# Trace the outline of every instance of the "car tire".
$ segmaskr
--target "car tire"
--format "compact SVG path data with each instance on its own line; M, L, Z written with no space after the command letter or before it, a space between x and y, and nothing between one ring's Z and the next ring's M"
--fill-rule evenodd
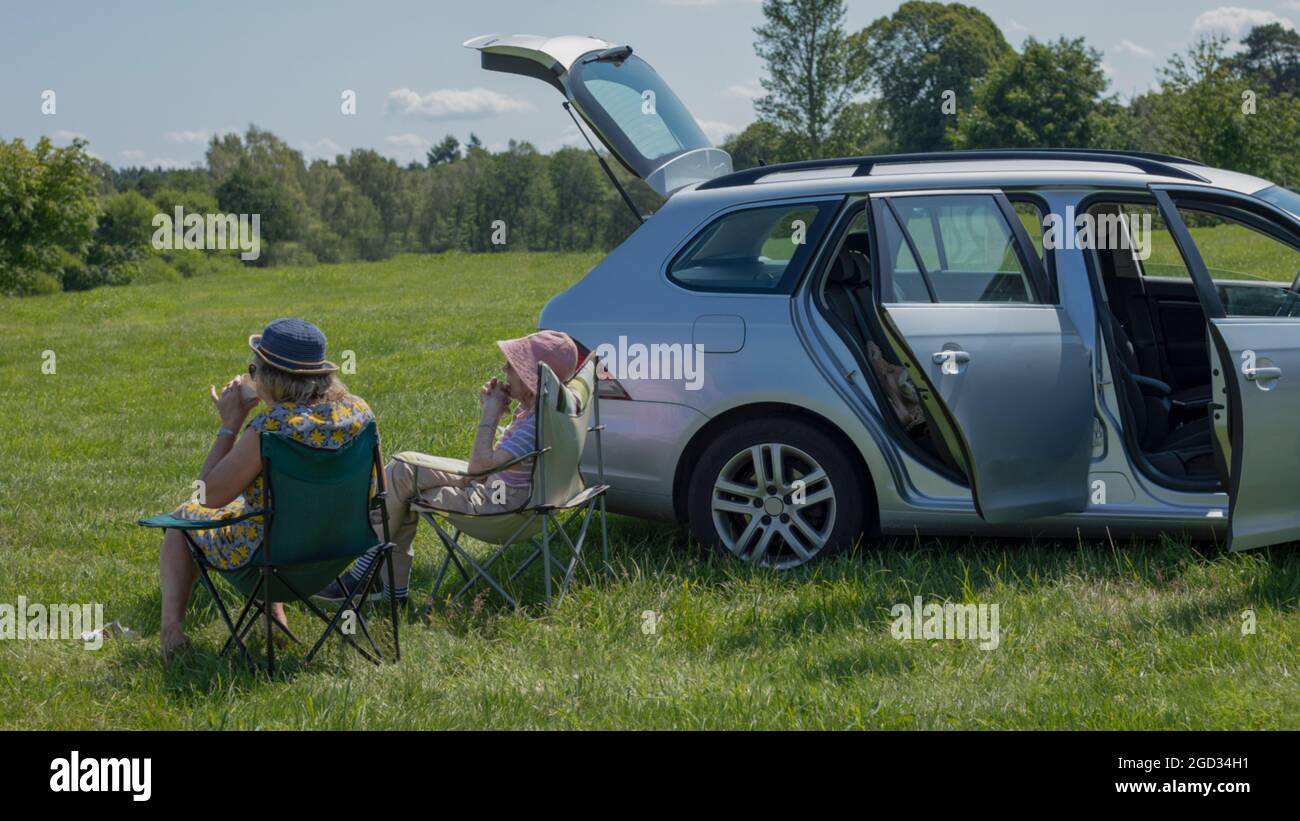
M860 540L866 517L863 512L872 508L861 476L840 442L804 421L786 416L748 421L726 431L706 447L694 466L687 488L687 512L693 537L705 546L762 566L786 569L819 560ZM759 482L757 463L762 465L763 481Z

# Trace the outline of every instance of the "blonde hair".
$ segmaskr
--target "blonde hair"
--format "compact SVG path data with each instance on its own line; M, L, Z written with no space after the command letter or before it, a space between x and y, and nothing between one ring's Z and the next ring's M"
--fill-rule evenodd
M254 352L252 362L256 367L255 381L259 394L276 403L288 403L304 405L338 401L348 397L350 392L334 372L315 374L300 374L283 371L271 365L259 354Z

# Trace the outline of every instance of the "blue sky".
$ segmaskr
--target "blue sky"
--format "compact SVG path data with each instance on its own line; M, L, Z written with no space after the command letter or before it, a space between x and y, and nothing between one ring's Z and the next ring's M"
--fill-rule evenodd
M547 151L579 141L553 89L534 80L481 71L477 54L459 45L472 36L497 33L588 34L630 45L659 70L715 140L750 123L762 65L753 52L753 27L762 21L759 0L479 0L467 3L368 0L364 2L25 2L5 0L0 19L0 138L52 136L59 145L81 134L96 155L116 166L146 164L184 167L202 159L209 135L256 125L271 130L312 159L366 146L403 161L423 156L426 145L451 132L463 141L472 130L493 149L520 137ZM1015 47L1029 34L1041 39L1080 35L1103 53L1113 90L1125 96L1150 88L1164 60L1203 34L1217 31L1238 36L1257 22L1300 23L1300 0L1279 0L1240 7L1192 0L1061 2L1038 0L968 0L995 20ZM897 7L898 1L847 0L847 28L856 30ZM343 116L339 95L347 88L357 93L357 115ZM42 91L56 91L56 114L41 114Z

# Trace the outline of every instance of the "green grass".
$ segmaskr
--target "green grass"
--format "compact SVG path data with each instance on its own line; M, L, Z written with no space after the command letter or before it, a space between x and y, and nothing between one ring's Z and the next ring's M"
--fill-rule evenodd
M426 621L405 617L403 662L377 669L337 647L305 670L290 663L276 681L248 675L236 661L216 658L224 629L206 593L196 593L186 625L197 647L168 670L158 662L157 534L134 526L136 518L168 509L186 497L217 424L206 397L207 387L242 370L246 336L274 317L291 313L315 320L329 333L333 355L355 350L357 369L346 381L376 408L388 452L414 448L453 456L467 452L476 415L476 387L499 366L493 340L530 331L543 303L597 261L593 255L407 256L375 264L261 271L148 286L0 301L0 418L6 422L0 456L0 602L103 602L107 620L118 620L144 635L91 652L74 642L0 641L0 728L403 728L470 727L1059 728L1300 728L1300 560L1292 547L1235 555L1167 540L1139 545L950 540L888 541L810 568L782 575L699 554L678 528L615 517L611 528L613 580L583 579L560 605L515 616L486 599ZM895 641L889 608L916 595L935 601L998 603L1003 636L999 649L983 652L971 641ZM436 557L430 531L417 538L416 586L428 589ZM42 351L57 354L57 374L41 375ZM1256 612L1258 632L1242 636L1241 613ZM309 615L291 606L290 624L307 631ZM655 634L642 632L644 611L660 614Z

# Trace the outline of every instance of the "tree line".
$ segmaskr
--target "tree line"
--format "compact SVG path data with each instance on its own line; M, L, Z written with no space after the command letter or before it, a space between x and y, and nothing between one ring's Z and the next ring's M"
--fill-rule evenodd
M202 166L185 169L113 168L91 156L81 140L60 148L43 138L29 148L22 140L0 141L0 294L34 294L133 282L157 282L234 270L243 264L275 266L374 260L405 252L528 250L608 250L638 225L588 149L566 148L545 155L525 141L491 152L472 134L464 145L450 134L427 152L425 161L402 165L368 148L310 162L271 132L250 125L245 133L212 137ZM754 48L766 66L754 124L723 141L737 169L798 159L885 153L997 147L1093 147L1170 153L1268 178L1282 185L1300 185L1300 34L1274 23L1253 28L1235 50L1225 38L1202 39L1158 69L1156 88L1124 102L1110 91L1100 52L1078 37L1043 42L1030 38L1016 51L989 17L969 5L911 0L855 33L844 29L844 0L765 0ZM155 217L180 207L188 214L260 214L262 254L242 264L237 253L154 247ZM654 192L610 162L641 214L661 204Z

